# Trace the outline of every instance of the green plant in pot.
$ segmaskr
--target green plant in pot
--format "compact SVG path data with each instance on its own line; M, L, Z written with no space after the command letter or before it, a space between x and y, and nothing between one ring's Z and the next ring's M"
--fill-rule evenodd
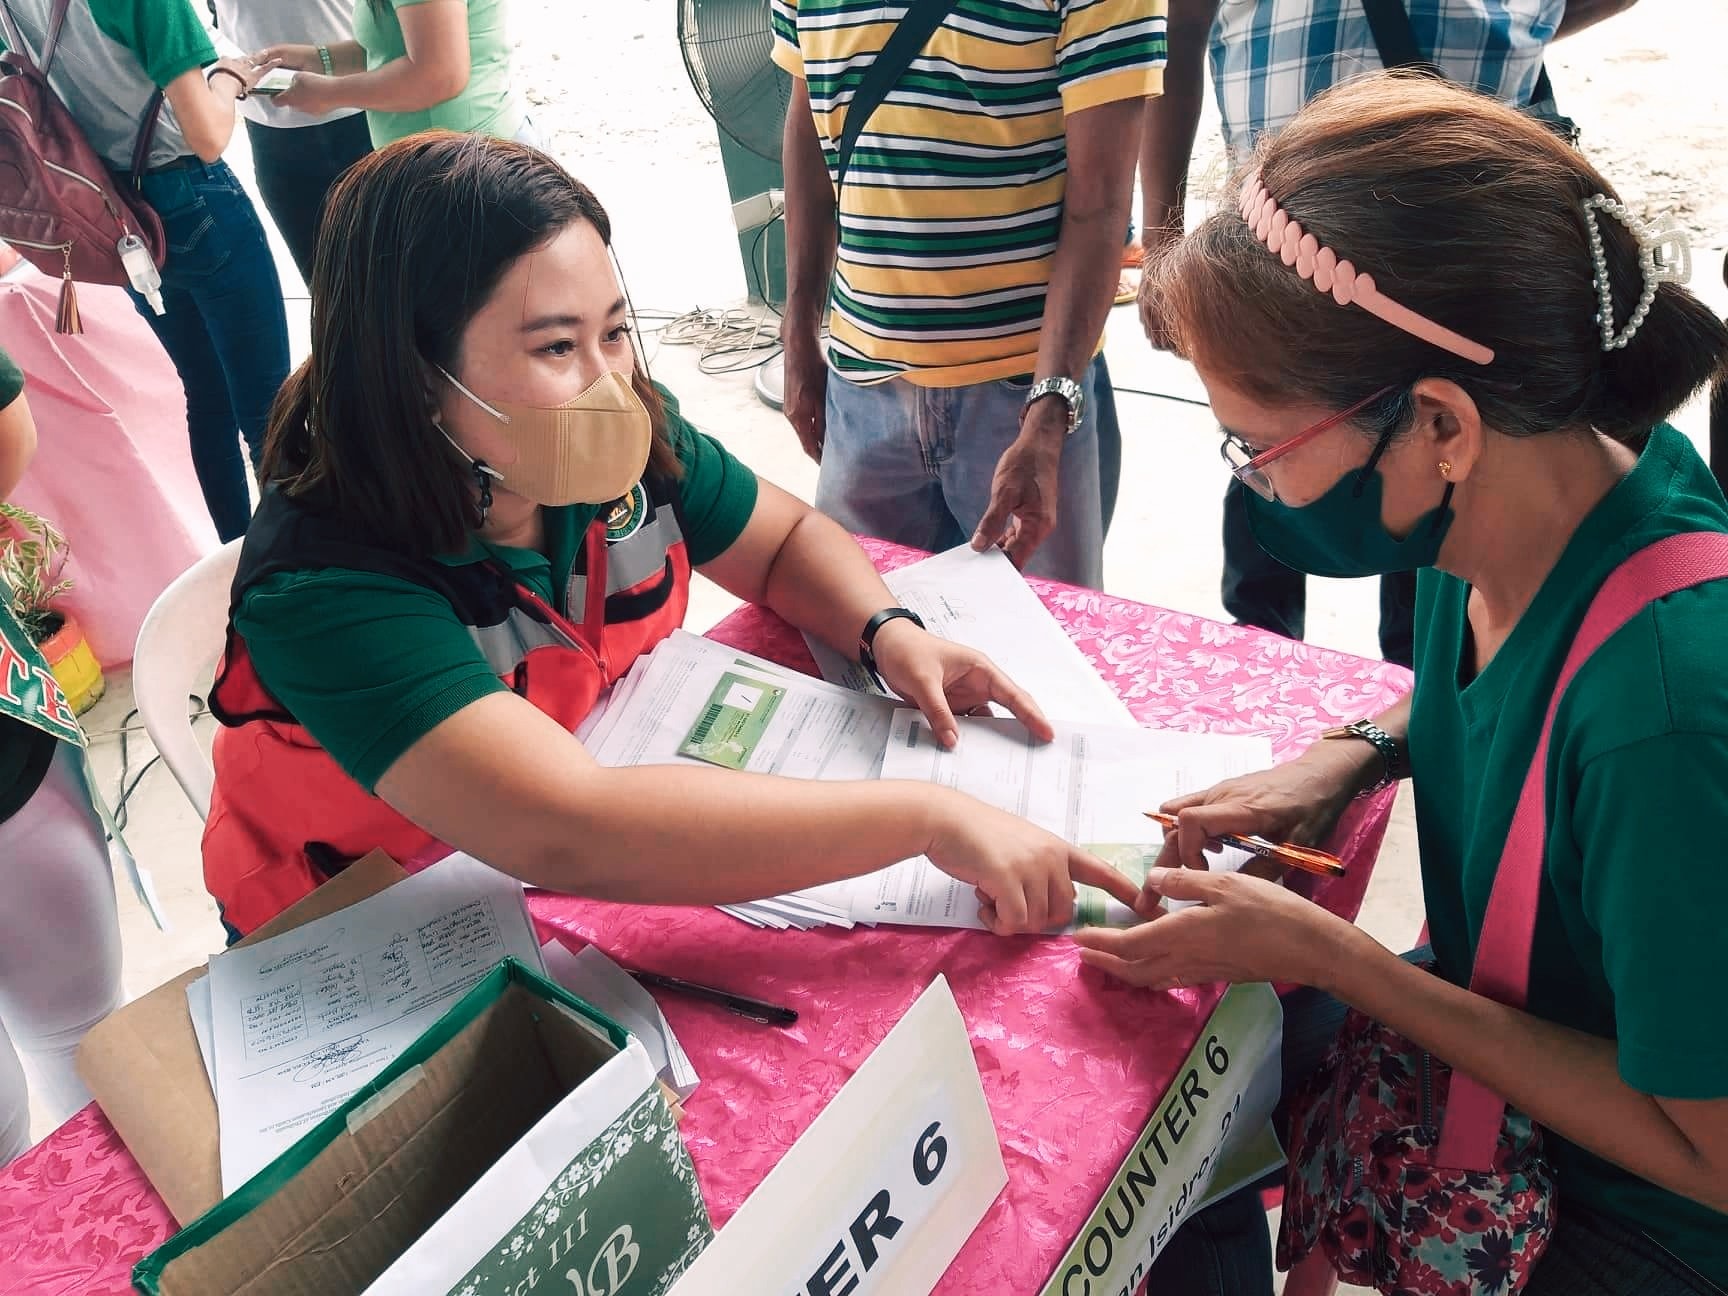
M66 539L51 522L37 514L12 504L0 502L0 593L6 593L12 616L41 650L74 711L81 715L99 700L105 690L105 679L77 619L52 604L72 588L74 582L63 574L70 553Z

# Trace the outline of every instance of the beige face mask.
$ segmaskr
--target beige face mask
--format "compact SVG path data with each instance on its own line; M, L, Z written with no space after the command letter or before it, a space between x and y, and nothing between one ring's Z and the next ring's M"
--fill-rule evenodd
M511 492L545 506L557 507L579 503L605 504L624 496L640 479L650 458L653 422L626 375L609 370L577 397L555 408L483 401L442 368L438 371L471 402L504 425L503 435L517 455L514 462L500 469L476 460L457 444L458 451Z

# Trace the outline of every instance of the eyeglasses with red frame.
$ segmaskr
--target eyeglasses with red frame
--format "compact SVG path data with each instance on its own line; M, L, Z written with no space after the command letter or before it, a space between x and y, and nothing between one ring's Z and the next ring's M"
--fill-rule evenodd
M1313 440L1335 426L1353 417L1398 388L1389 386L1381 389L1343 410L1301 431L1271 448L1258 452L1238 435L1226 429L1220 429L1224 438L1220 448L1221 455L1237 479L1268 501L1276 501L1278 497L1273 482L1265 470L1267 466Z

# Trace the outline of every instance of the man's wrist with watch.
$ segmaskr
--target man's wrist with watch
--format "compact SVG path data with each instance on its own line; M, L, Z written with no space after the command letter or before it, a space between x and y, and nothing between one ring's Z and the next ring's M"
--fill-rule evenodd
M1350 724L1324 731L1320 736L1322 741L1354 741L1366 744L1374 751L1367 767L1374 777L1354 794L1358 797L1369 796L1410 776L1411 772L1407 746L1370 720L1360 720Z
M1073 435L1085 415L1085 394L1080 382L1065 376L1052 376L1035 381L1025 396L1020 416L1023 427L1034 405L1047 399L1049 404L1065 411L1065 424L1064 437Z

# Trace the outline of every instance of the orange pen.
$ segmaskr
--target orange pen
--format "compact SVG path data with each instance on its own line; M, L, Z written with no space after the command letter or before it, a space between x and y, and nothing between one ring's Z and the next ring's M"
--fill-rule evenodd
M1247 837L1230 834L1217 834L1208 839L1273 861L1285 866L1324 876L1342 877L1348 870L1338 857L1322 850L1291 844L1278 844L1256 837ZM1142 812L1166 830L1174 830L1177 825L1177 817L1160 812Z

